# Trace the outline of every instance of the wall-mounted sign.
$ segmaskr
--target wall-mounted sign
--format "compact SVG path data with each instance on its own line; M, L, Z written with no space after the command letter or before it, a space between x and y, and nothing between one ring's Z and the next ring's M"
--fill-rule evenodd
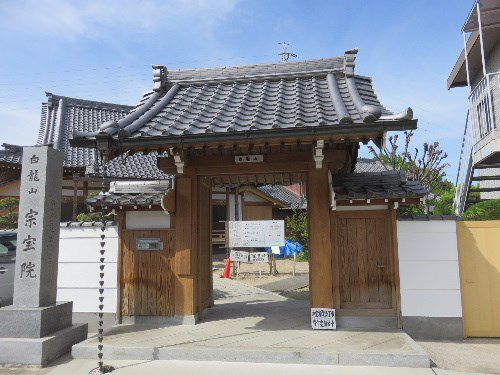
M235 163L259 163L263 162L263 155L259 154L255 154L251 155L243 155L235 156Z
M249 254L249 262L252 263L266 263L269 261L269 257L267 252L254 252Z
M263 220L261 221L230 221L226 222L226 246L230 248L247 247L262 247L285 246L284 225L284 220Z
M335 309L325 308L311 308L311 325L312 329L321 330L336 330L336 316Z
M163 250L163 243L160 238L137 238L137 250Z

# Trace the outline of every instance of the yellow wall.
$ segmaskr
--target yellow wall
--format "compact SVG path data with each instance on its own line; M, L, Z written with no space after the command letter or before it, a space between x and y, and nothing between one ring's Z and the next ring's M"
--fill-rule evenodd
M465 337L500 337L500 220L492 221L457 222L457 231L459 252L464 330Z

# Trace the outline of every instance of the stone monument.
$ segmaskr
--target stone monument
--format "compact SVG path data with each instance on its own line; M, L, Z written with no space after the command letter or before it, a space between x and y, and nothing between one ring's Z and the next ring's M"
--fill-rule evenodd
M88 324L72 325L72 302L56 302L62 185L63 153L48 146L24 147L21 175L20 201L18 225L13 305L0 308L0 364L22 364L43 366L70 350L72 345L87 338Z

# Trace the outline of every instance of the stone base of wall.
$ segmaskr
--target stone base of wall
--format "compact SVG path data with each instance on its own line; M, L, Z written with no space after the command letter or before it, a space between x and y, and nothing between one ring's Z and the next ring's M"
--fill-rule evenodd
M459 340L463 339L463 329L462 318L458 317L432 317L410 316L403 316L403 330L415 340L423 340L427 339L432 340Z
M88 324L88 330L89 336L97 333L98 325L98 313L88 312L73 312L73 323L80 324ZM116 314L112 313L104 313L103 318L103 327L105 330L110 328L116 324Z

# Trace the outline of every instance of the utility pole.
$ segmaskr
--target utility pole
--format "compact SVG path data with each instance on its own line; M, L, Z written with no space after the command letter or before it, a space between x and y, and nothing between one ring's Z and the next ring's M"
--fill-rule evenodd
M288 48L290 45L289 43L285 42L280 42L282 43L277 43L282 46L282 52L278 54L280 57L282 62L286 62L287 61L292 57L292 58L296 58L297 56L297 54L290 52L288 52Z

